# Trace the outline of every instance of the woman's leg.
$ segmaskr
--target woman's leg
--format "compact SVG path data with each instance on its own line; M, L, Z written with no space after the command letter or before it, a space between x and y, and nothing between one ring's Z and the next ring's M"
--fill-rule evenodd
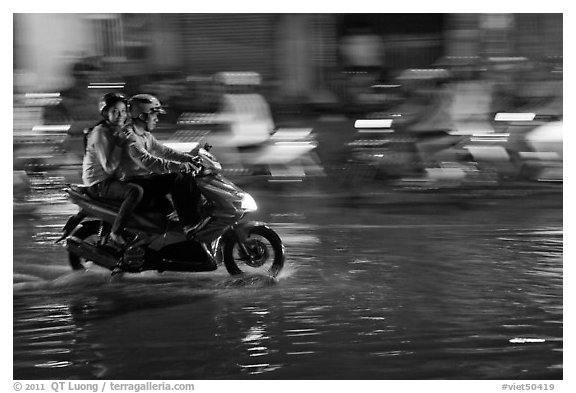
M122 203L115 221L112 226L111 233L116 233L123 228L136 207L142 199L143 195L143 189L139 186L135 184L129 183L124 183L124 199L123 203Z
M111 232L117 234L124 226L138 204L139 204L143 197L144 192L142 187L136 184L111 179L105 182L105 183L101 189L100 196L106 198L123 200L116 218L112 226Z

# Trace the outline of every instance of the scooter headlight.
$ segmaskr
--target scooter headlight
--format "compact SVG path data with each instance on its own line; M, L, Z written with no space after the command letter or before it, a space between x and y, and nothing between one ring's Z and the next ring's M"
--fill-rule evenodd
M246 193L242 196L241 208L244 210L248 212L255 211L257 210L257 205L254 199L250 194Z

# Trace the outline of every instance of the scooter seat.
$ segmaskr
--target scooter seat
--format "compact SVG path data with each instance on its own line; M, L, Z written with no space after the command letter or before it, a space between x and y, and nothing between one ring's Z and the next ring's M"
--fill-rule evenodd
M85 194L87 194L90 187L90 186L85 185L81 184L70 184L68 185L70 189L78 193Z
M89 187L82 185L70 185L67 191L72 200L81 207L84 208L91 206L98 208L101 212L103 211L110 215L114 216L118 211L122 201L118 200L104 199L97 199L91 196L88 191ZM129 222L134 221L153 226L160 225L166 220L166 215L156 212L143 211L137 210L137 215L129 220Z
M70 185L70 190L76 194L83 197L88 201L99 205L102 207L112 209L117 209L121 205L122 201L117 199L101 198L97 198L93 196L90 192L90 186L82 185L76 184L78 185Z

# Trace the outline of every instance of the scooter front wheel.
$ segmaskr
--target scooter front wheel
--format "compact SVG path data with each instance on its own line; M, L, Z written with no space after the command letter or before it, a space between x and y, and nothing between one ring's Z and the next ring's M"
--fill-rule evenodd
M246 235L245 239L241 244L238 238L233 237L223 244L223 262L228 272L232 275L236 275L244 273L251 274L260 274L264 273L269 274L275 277L279 274L284 265L285 256L284 247L280 238L276 232L266 226L259 225L246 228Z

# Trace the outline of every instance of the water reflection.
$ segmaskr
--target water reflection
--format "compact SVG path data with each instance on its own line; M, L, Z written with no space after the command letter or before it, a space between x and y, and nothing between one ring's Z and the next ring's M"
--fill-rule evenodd
M95 268L81 274L69 273L63 251L49 244L59 226L51 219L43 220L31 241L15 244L14 320L14 375L23 378L214 378L337 379L506 378L515 377L556 378L562 376L562 240L561 211L548 210L528 216L504 206L501 214L473 209L452 214L408 215L373 209L367 211L338 209L338 217L322 215L312 204L304 213L290 216L278 215L272 223L286 242L289 257L286 270L275 284L235 285L225 272L193 275L159 274L127 275L116 282ZM288 204L279 207L289 210L294 207Z
M14 371L25 370L28 377L35 378L48 379L58 375L64 376L73 375L88 377L90 373L90 367L79 350L82 346L82 339L85 335L82 329L78 326L68 304L62 303L51 302L27 307L24 312L19 306L24 302L21 298L19 302L15 302L14 329Z
M270 312L254 307L244 307L245 310L255 315L259 318L255 325L250 327L246 333L246 335L241 341L246 347L246 353L249 357L251 361L239 364L241 371L253 375L274 371L280 368L280 364L263 363L269 360L271 354L278 352L278 349L272 349L266 346L272 344L270 338L267 334L267 329L264 318Z

